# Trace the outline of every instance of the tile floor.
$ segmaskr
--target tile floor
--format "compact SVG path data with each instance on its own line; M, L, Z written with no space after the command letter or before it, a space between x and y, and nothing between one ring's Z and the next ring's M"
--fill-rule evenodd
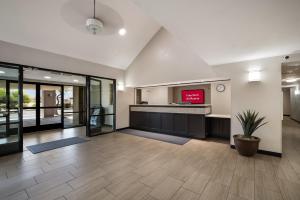
M21 154L0 157L0 199L10 200L14 199L21 200L31 199L44 200L150 200L267 200L300 200L300 124L288 119L283 122L284 128L284 136L283 143L284 153L282 158L260 155L250 158L239 156L235 150L229 148L228 144L197 140L193 140L182 146L162 142L119 133L109 134L91 138L90 142L62 148L34 155L26 150ZM43 133L25 135L23 144L28 145L68 137L84 135L84 128L48 131Z

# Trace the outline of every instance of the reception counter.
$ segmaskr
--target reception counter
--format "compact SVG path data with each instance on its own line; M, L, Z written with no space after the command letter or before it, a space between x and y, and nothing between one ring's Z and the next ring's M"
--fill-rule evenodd
M206 138L205 119L205 115L210 114L211 110L211 105L130 105L130 127L136 129L163 133L172 135L202 139Z
M170 105L131 105L129 109L130 109L130 128L142 130L162 133L179 136L192 138L199 139L204 139L211 136L220 136L223 138L229 138L230 134L230 116L227 116L226 120L223 122L224 116L211 115L211 105L207 104L197 105Z

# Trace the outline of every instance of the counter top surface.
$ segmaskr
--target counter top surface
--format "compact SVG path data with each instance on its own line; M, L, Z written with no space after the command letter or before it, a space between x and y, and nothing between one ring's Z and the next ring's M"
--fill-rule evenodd
M199 114L203 115L208 114L211 112L211 106L209 105L200 106L192 105L169 105L133 105L129 107L130 111L139 112L149 112L164 113L168 113L195 114Z
M217 114L208 114L204 117L218 118L231 118L231 115Z
M211 104L174 104L160 105L156 105L152 104L154 105L144 104L140 104L138 105L129 105L132 107L197 107L195 108L211 107Z

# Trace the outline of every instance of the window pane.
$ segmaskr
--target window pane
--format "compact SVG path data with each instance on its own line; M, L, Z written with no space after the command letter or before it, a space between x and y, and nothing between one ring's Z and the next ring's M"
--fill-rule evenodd
M114 119L114 115L105 115L104 118L104 124L102 126L102 131L105 132L109 132L113 131Z
M48 109L44 108L46 109L40 109L40 124L43 125L50 124L54 124L61 123L61 109L57 108L46 108Z
M90 120L90 124L91 132L109 132L113 131L114 125L114 115L105 115L103 116L91 116Z
M19 124L11 124L8 126L4 125L0 125L0 145L3 144L18 142L19 139L18 136L19 129L18 131Z
M93 108L100 108L101 106L101 102L100 98L101 94L100 95L101 89L101 83L100 81L92 80L91 79L90 88L90 105L91 103L90 107Z
M40 106L43 107L60 107L61 105L61 86L41 85L40 90L40 98L41 96L40 102Z
M73 94L73 86L64 86L64 111L67 112L73 112L73 103L74 99Z
M85 111L85 92L83 87L77 86L64 86L64 111L67 112L74 112Z
M10 108L18 108L19 106L19 96L18 87L18 83L10 83Z
M9 122L19 122L19 114L17 109L10 109L9 120Z
M85 121L85 113L83 112L79 113L64 113L64 127L71 127L75 126L84 125Z
M97 79L95 80L91 80L90 97L91 95L91 109L96 108L100 108L100 113L101 115L108 114L113 114L115 113L114 108L114 84L113 80L101 79ZM91 110L91 114L93 113Z
M23 112L23 126L26 127L36 126L36 109L24 109Z
M114 114L114 110L113 101L114 92L113 81L111 80L102 79L101 81L102 85L101 90L101 104L104 110L104 114Z
M4 80L0 80L0 111L6 111L6 101L7 103L6 94L6 81Z
M101 132L101 128L102 120L103 119L102 116L91 116L90 119L90 127L91 133L96 132Z
M36 107L36 85L34 84L23 84L23 107Z

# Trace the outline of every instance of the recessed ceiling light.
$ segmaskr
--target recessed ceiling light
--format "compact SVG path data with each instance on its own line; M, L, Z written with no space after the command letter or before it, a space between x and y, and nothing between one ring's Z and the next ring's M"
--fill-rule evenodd
M5 74L5 72L4 71L0 71L0 74Z
M297 78L290 78L286 79L286 82L291 83L292 82L296 82L297 80Z
M120 30L119 28L119 35L123 36L126 35L127 31L125 28L121 28Z
M75 79L76 80L72 80L77 83L78 81L79 83L79 81Z
M45 79L51 79L51 77L49 76L44 76Z

